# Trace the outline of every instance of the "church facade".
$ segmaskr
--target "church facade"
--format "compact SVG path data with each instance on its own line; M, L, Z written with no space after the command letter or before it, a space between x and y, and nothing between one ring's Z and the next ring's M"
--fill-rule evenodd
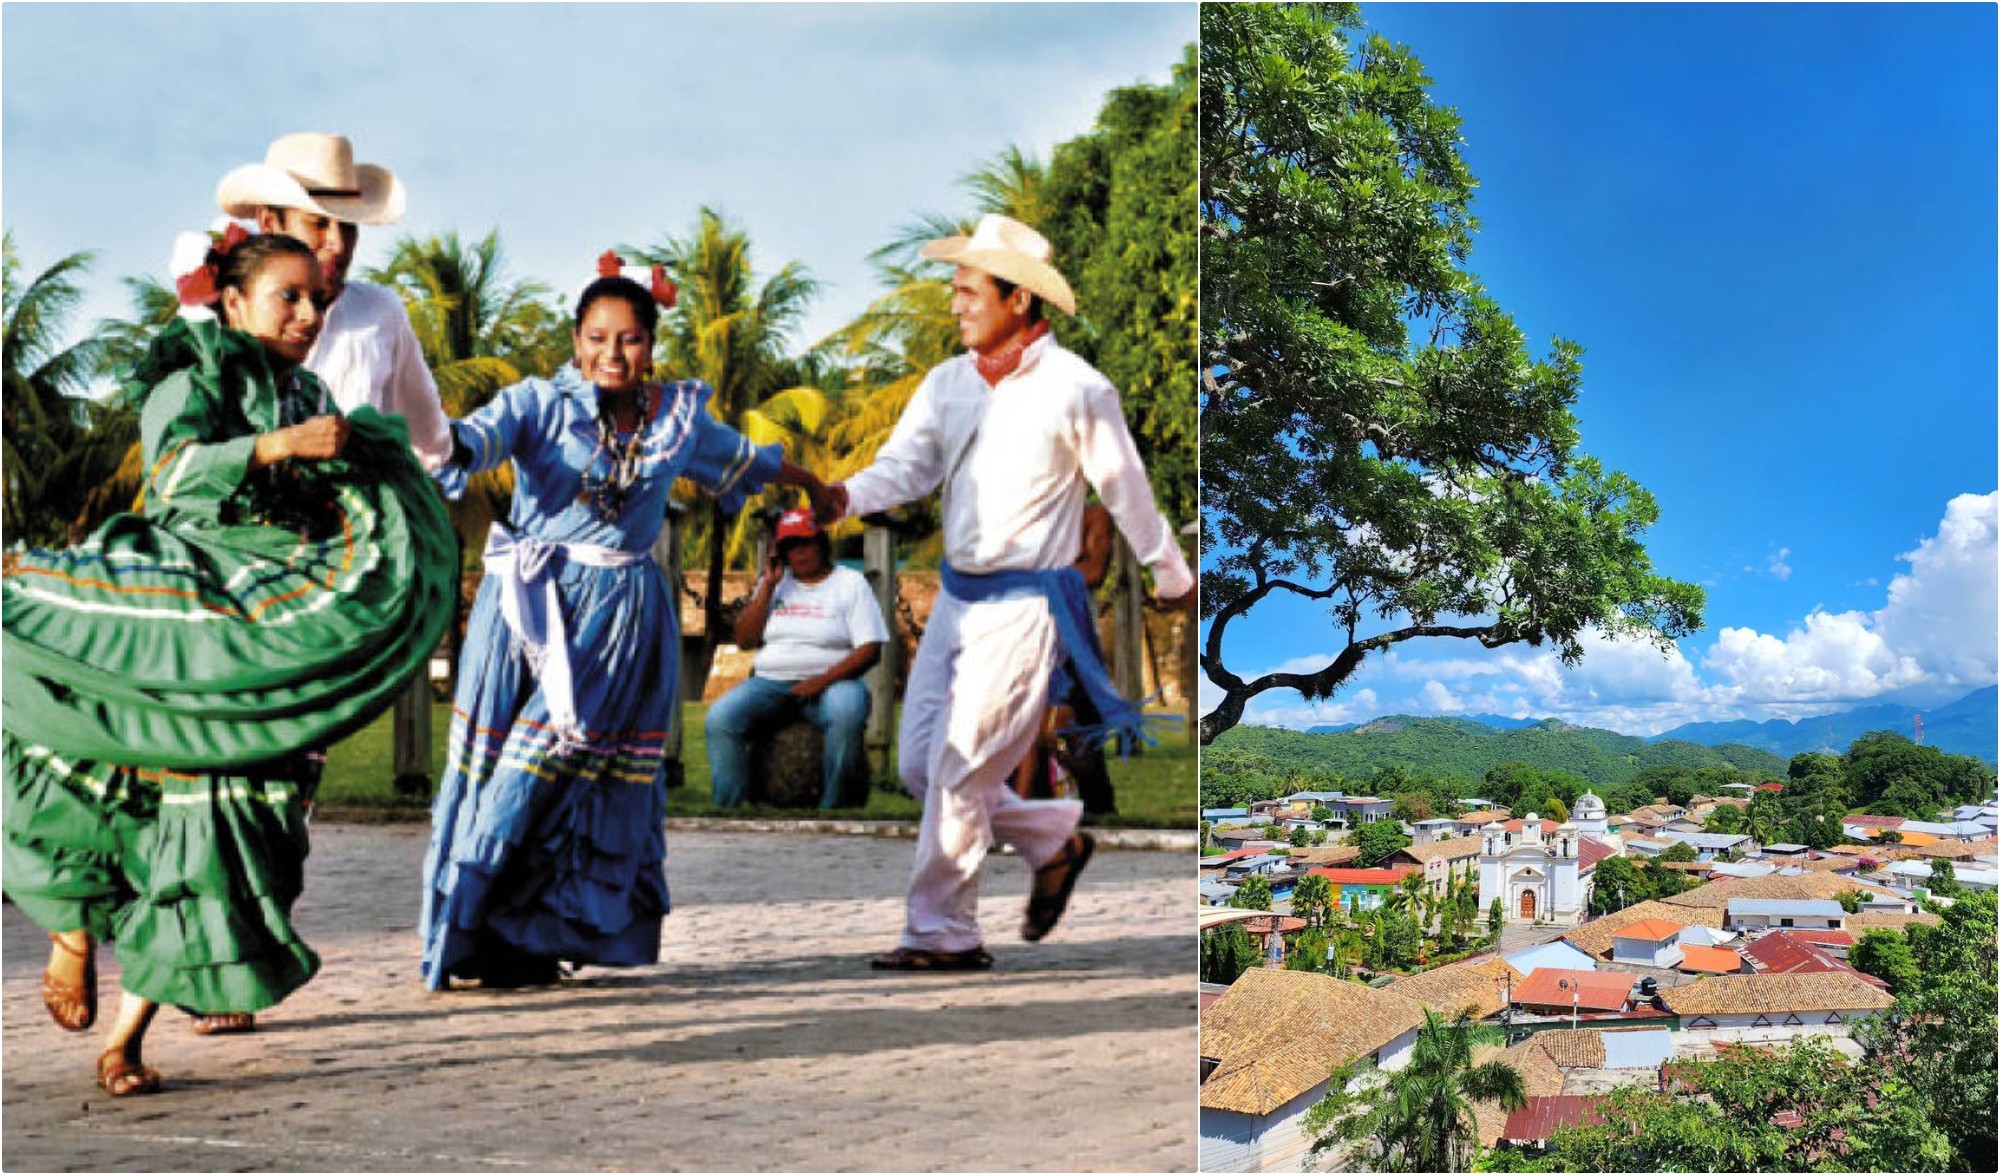
M1615 848L1585 834L1578 823L1555 824L1532 813L1521 820L1489 823L1481 829L1482 847L1479 863L1480 907L1486 910L1498 898L1507 922L1574 925L1587 915L1597 862L1616 854ZM1595 829L1603 829L1603 807L1596 797L1587 793L1578 800L1578 816ZM1586 814L1587 802L1595 802L1595 810Z

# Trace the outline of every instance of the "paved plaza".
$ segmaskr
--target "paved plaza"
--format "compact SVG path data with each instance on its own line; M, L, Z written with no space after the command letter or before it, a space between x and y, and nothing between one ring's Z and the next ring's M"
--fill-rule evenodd
M868 955L894 945L912 847L907 839L778 831L672 830L667 868L675 902L659 966L633 971L587 970L554 989L427 994L416 977L415 893L427 827L320 823L297 921L325 962L319 978L266 1015L256 1035L200 1039L176 1011L162 1011L146 1054L168 1079L162 1095L113 1102L90 1082L103 1026L75 1036L56 1029L39 1004L42 932L10 905L4 911L4 1125L0 1161L7 1170L1193 1170L1196 1104L1195 879L1187 851L1099 851L1060 930L1038 947L1016 934L1029 874L1017 857L989 860L981 919L997 967L974 975L889 975L868 970ZM116 961L100 951L101 1021L116 1006Z

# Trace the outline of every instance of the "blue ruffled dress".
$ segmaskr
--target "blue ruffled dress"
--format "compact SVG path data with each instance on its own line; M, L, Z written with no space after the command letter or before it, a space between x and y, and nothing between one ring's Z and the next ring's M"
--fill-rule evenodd
M423 979L434 990L455 978L501 983L562 961L603 966L637 966L657 962L662 916L670 909L665 876L665 742L675 704L680 644L674 590L650 557L619 568L588 565L557 556L551 565L567 630L579 737L558 737L536 675L501 614L497 576L487 576L473 604L455 698L446 771L435 804L422 907ZM657 386L640 429L638 474L612 519L588 490L611 471L598 439L596 390L570 364L550 380L532 379L510 387L453 428L473 460L439 475L448 493L461 490L465 476L512 461L516 487L508 524L519 538L646 552L660 534L675 478L685 477L716 495L728 513L777 475L783 457L778 445L758 447L709 415L710 388L693 380Z

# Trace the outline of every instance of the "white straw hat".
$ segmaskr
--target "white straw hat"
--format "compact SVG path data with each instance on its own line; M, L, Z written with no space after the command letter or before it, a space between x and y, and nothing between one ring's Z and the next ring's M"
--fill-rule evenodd
M217 203L229 216L254 218L260 207L298 208L356 224L389 224L401 218L406 197L401 183L385 168L371 164L355 164L351 142L344 136L308 132L286 135L272 143L263 162L239 166L224 177L217 188Z
M933 240L922 247L921 254L928 259L969 266L1030 290L1070 316L1076 315L1075 295L1062 275L1051 264L1052 249L1046 238L1020 221L992 212L981 217L972 236L955 236Z

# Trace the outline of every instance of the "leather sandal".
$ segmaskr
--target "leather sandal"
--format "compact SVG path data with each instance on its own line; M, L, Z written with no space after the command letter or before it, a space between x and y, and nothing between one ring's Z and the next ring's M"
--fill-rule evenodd
M84 975L81 985L64 984L45 969L42 978L42 996L45 1005L55 1023L66 1031L79 1032L87 1030L94 1024L97 1012L95 944L80 950L53 932L48 937L61 951L84 960Z
M190 1028L198 1035L211 1035L245 1033L256 1031L255 1014L239 1012L212 1014L195 1014Z
M982 948L976 947L960 951L940 951L911 947L900 947L892 951L873 957L870 964L873 969L910 972L983 971L991 969L994 957Z
M1022 938L1030 942L1038 942L1056 927L1066 909L1079 875L1094 853L1095 841L1088 832L1079 832L1065 843L1062 853L1035 871L1033 887L1021 929Z
M114 1048L103 1053L97 1060L97 1083L110 1097L119 1098L156 1093L161 1089L162 1080L158 1071L139 1063L129 1061L121 1049Z

